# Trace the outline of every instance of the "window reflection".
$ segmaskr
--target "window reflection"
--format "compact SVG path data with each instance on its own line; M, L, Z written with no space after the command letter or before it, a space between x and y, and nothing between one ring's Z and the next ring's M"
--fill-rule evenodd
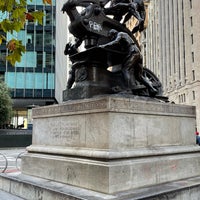
M37 67L42 68L43 64L43 53L41 52L37 52Z

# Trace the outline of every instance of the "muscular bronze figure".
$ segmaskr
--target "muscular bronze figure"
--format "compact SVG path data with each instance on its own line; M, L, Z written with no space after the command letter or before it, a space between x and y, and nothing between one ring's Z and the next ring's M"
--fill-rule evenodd
M134 33L138 31L140 31L140 32L144 30L144 23L146 15L145 8L143 0L113 0L109 8L105 8L104 10L105 14L109 15L113 15L113 19L118 21L120 22L124 15L124 19L122 23L123 24L124 24L133 16L138 20L138 24L133 28L132 33Z
M117 44L120 45L121 51L125 51L127 52L125 57L123 61L122 62L122 70L124 77L126 81L127 87L131 89L131 88L135 86L135 81L137 80L143 83L148 89L151 96L155 96L157 92L157 90L153 87L151 82L142 75L143 71L143 64L142 60L143 60L142 56L139 50L132 39L127 33L123 32L117 32L116 30L112 29L109 34L110 39L111 37L111 42L108 43L103 45L100 45L101 48L108 48L113 46Z

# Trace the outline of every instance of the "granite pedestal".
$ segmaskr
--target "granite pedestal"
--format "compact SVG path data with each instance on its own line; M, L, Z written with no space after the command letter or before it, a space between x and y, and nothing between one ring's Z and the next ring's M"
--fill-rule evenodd
M200 175L200 152L199 147L195 145L195 107L189 106L182 106L174 104L159 102L158 100L146 98L124 98L116 96L107 96L81 100L69 101L62 104L33 109L33 144L27 148L29 152L22 159L22 173L33 176L38 177L103 193L110 194L138 188L161 184L173 181L189 178Z

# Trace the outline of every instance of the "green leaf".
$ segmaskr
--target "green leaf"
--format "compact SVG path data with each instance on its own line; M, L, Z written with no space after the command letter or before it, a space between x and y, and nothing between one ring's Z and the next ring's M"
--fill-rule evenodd
M0 35L0 46L2 44L3 40L6 41L6 37L2 35Z
M24 16L26 15L24 14L26 11L26 9L22 7L19 8L15 8L17 9L13 10L12 15L13 18L18 19L23 17Z
M13 31L14 29L17 33L18 32L22 29L24 28L24 22L22 21L17 21L13 22Z
M15 43L15 48L11 50L13 51L9 51L9 55L5 58L14 66L16 62L20 62L21 60L22 53L25 53L25 48L22 44L22 41L18 41L18 40L13 39L10 41L14 41Z
M34 20L34 22L35 22L39 21L37 22L42 25L43 21L44 12L42 11L36 11L29 13L33 16Z
M6 0L5 3L6 10L9 12L12 11L16 3L15 0Z
M1 28L2 28L4 32L8 32L14 29L13 28L12 22L7 19L4 19L1 23Z

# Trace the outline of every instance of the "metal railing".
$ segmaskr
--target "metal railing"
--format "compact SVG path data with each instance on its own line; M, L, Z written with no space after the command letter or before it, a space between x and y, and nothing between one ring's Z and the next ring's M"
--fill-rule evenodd
M26 151L22 151L24 152L19 153L17 157L16 158L15 164L17 169L20 170L21 168L21 159L22 155L26 153Z
M17 169L15 170L20 171L21 167L21 158L24 153L26 153L26 151L22 151L24 152L20 152L16 157L12 157L13 159L14 162L15 160L15 165L10 166L9 164L9 160L7 156L2 153L0 153L0 173L5 173L9 171L8 168L11 167L13 169ZM10 156L9 157L10 159Z
M8 161L5 155L1 153L0 154L0 173L4 173L6 170L8 166Z

